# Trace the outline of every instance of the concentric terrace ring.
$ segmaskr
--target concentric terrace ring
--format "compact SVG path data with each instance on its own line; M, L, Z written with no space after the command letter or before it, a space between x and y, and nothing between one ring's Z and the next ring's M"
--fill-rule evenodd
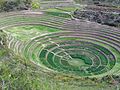
M59 73L63 73L69 75L76 75L82 77L86 77L84 76L91 77L99 77L104 76L109 74L120 75L120 30L118 29L100 25L98 25L94 23L86 22L81 20L81 22L77 20L72 20L59 17L50 16L46 14L26 13L10 13L12 14L1 15L0 18L0 28L5 30L7 28L15 26L28 25L43 25L47 26L61 29L61 31L52 33L47 33L43 35L39 35L30 39L29 41L23 42L17 39L10 34L8 36L8 48L12 49L16 54L18 54L26 59L31 61L40 66L42 70L50 72ZM88 25L83 25L86 24Z
M119 48L120 48L119 45L118 40L113 39L115 38L110 37L108 37L112 39L109 39L103 35L98 35L90 33L80 32L81 31L77 32L70 31L66 32L62 32L54 33L36 37L30 42L29 42L24 51L26 51L24 53L25 57L26 57L33 60L43 66L47 68L56 72L60 72L74 75L85 76L90 76L103 74L110 73L114 73L113 68L116 68L116 70L119 70L120 68L119 68L115 65L118 64L119 60L119 53L120 55Z

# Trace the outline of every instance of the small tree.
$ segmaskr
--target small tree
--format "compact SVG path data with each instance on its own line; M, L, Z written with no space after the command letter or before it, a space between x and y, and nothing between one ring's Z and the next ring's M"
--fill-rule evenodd
M7 11L7 12L11 11L22 10L28 10L31 6L32 0L0 0L0 11Z
M32 2L32 8L35 9L39 9L40 7L40 3L36 2Z
M3 3L4 5L4 0L0 0L0 11L2 11Z

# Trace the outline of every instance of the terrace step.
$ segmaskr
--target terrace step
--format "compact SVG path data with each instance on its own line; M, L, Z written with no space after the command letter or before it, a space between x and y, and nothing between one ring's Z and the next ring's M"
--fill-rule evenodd
M9 14L5 16L0 16L0 28L4 29L6 33L8 33L7 28L11 27L11 26L32 25L43 25L61 29L61 31L59 32L50 33L43 35L38 35L24 42L13 36L9 34L8 35L8 39L7 44L8 42L8 47L13 50L16 54L20 55L26 59L27 59L38 65L44 70L49 71L55 73L63 73L71 75L78 75L82 77L86 76L93 77L101 77L110 74L116 74L120 72L119 64L120 60L120 34L119 29L103 26L93 23L87 22L83 20L75 20L65 19L62 17L54 16L45 14L29 13L19 14L21 13L15 14L11 13L9 17ZM76 56L78 55L79 57ZM84 62L81 61L83 60Z

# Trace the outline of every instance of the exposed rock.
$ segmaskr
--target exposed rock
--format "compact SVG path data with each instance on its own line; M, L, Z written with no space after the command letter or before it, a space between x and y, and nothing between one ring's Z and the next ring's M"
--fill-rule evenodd
M118 27L120 27L120 13L114 12L115 13L111 12L100 11L96 10L97 11L89 10L79 10L77 9L74 13L74 17L78 18L79 19L84 18L82 19L87 19L89 21L95 22L105 25L113 26Z

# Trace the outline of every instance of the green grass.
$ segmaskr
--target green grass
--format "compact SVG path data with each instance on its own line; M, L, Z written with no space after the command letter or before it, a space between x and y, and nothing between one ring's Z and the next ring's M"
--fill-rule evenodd
M24 41L29 40L29 39L38 35L46 34L49 33L58 32L62 31L59 29L46 26L40 25L33 25L35 26L29 25L25 25L27 26L22 26L12 27L7 29L7 32L11 34L12 32L12 36L13 36L23 41L24 39Z
M41 71L41 68L37 65L28 60L26 60L18 56L14 55L14 54L11 50L3 49L1 50L0 51L0 90L94 90L101 90L101 86L108 85L105 83L97 82L97 83L89 79L87 80L84 79L86 78L77 78L77 76L74 77L74 78L68 75L67 76L62 73L54 74L51 72L45 72ZM20 26L14 27L7 29L7 32L11 34L15 37L21 40L27 41L36 36L39 35L57 32L60 32L61 30L54 28L46 26L41 25L37 25L33 26L31 25L27 25L29 26ZM51 18L49 17L44 18L38 17L34 18L26 17L11 17L13 18L2 19L0 20L1 26L9 24L8 25L12 22L15 23L19 21L31 22L39 20L47 21L48 18ZM57 16L66 18L70 18L71 16L65 12L70 12L76 9L74 8L61 8L64 10L56 9L50 9L46 10L46 13L49 15ZM49 57L48 62L44 59L46 51L42 51L40 60L41 58L40 64L42 63L46 65L47 66L53 68L47 63L49 62L53 67L57 67L59 69L56 65L59 65L58 59L56 56L55 63L57 64L55 65L54 65L52 60L53 54L49 54L48 59ZM81 56L79 60L75 58L76 62L69 62L73 64L73 66L77 66L85 64L91 64L91 62L87 57ZM110 50L116 55L118 61L119 58L120 59L119 53L114 49L106 45L104 45L98 42L99 43L95 43L98 44L109 49ZM55 37L58 38L61 40L77 40L74 38L63 38ZM35 54L33 52L32 57L35 61L36 57ZM82 76L86 74L83 73L77 72L75 73L79 75L81 74ZM118 69L116 66L112 71L112 73ZM105 90L110 90L110 89L114 90L112 87L109 89L108 88ZM67 63L65 62L61 62L65 65L67 65ZM67 68L61 65L62 68L65 69ZM81 58L83 61L78 62ZM59 24L60 24L64 21L60 21ZM93 85L94 86L89 86L89 84ZM88 87L83 85L88 85ZM115 63L111 63L111 65L113 64ZM73 67L73 69L77 69L75 68ZM101 77L101 74L100 76L97 77Z
M10 49L8 53L8 51L7 49L3 49L3 51L7 51L7 55L8 54L10 53L12 55L10 55L8 60L4 59L5 60L0 60L0 90L83 90L93 90L94 87L96 89L94 90L98 90L98 88L101 88L101 85L97 86L93 86L87 87L87 88L83 86L84 87L80 87L78 86L80 83L81 85L81 78L79 82L78 80L77 83L78 85L71 85L70 83L74 83L76 82L71 79L73 78L62 76L64 75L56 75L51 73L47 73L41 72L40 68L36 65L35 65L30 62L23 59L18 56L14 55L13 52L12 53ZM94 84L96 85L93 81L89 80L82 82L82 83L87 84L88 82L94 85ZM5 56L7 57L4 53L3 57Z
M5 50L0 50L0 56L3 56L7 54L7 51Z
M62 7L60 8L56 9L58 8L53 8L47 9L44 11L55 12L59 12L64 13L66 11L67 12L71 12L77 9L76 7Z
M54 12L49 11L45 12L49 15L57 16L67 18L71 18L71 17L68 13L62 12L56 12L52 11Z
M66 7L62 8L62 7L60 8L66 11L71 12L72 12L76 10L78 8L74 7Z

